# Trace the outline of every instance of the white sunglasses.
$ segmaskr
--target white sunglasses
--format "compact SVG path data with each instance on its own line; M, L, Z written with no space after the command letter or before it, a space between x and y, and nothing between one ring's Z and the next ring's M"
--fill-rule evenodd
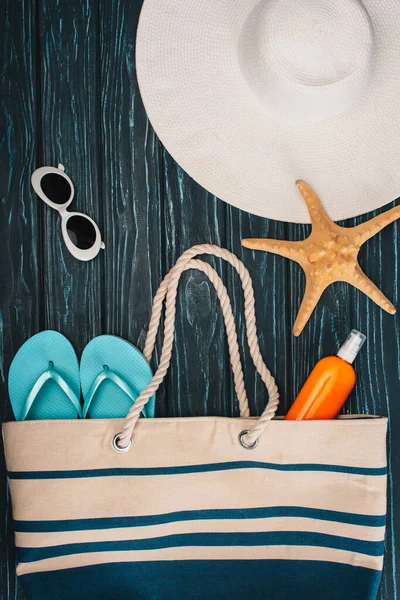
M101 233L96 223L85 214L77 212L68 212L67 209L74 197L74 187L70 178L66 175L64 166L59 163L58 168L45 166L34 171L31 177L31 183L37 195L47 204L59 212L62 220L61 225L63 238L69 252L76 258L82 261L88 261L94 258L105 246L101 239Z

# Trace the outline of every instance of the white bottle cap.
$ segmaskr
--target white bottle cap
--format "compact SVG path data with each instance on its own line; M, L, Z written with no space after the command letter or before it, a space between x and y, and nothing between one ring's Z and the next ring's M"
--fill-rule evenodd
M352 365L354 360L359 352L366 339L366 336L357 330L353 329L342 346L341 347L336 355Z

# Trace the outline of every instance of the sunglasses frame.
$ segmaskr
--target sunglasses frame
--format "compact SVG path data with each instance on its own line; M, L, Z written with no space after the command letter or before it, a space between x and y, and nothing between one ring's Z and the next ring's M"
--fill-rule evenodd
M74 186L71 180L66 173L63 165L59 163L58 167L52 167L46 166L36 169L32 174L31 179L31 183L35 192L39 197L43 201L52 208L59 212L61 219L61 228L64 242L69 252L77 259L83 261L89 261L96 257L100 250L105 248L105 245L101 238L101 233L96 223L88 215L78 212L71 212L67 210L74 198ZM88 220L94 226L96 237L93 246L88 249L79 249L72 241L67 230L67 222L71 216L80 216ZM69 199L63 204L58 204L51 201L44 192L41 185L41 181L44 176L52 173L61 176L68 181L71 191Z

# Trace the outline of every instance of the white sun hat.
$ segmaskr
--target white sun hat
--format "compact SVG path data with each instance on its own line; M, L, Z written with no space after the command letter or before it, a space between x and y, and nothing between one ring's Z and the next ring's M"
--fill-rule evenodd
M139 87L150 121L164 145L174 158L198 183L223 200L243 210L269 218L302 223L310 222L308 211L294 183L300 178L309 182L320 196L330 217L335 220L353 217L384 205L400 196L400 0L145 0L140 18L137 36L136 59Z

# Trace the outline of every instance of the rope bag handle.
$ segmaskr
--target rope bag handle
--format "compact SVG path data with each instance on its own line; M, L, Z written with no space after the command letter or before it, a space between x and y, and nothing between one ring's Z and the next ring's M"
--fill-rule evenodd
M263 360L259 349L256 326L254 294L250 275L243 263L233 254L227 250L215 245L205 244L194 246L183 253L163 280L154 298L150 322L144 350L144 355L147 360L151 360L160 323L164 299L166 304L163 344L158 368L149 384L140 394L131 408L125 419L122 430L114 439L114 449L123 452L131 447L134 428L141 412L151 396L157 391L169 368L173 348L177 290L180 277L185 270L192 268L199 269L207 275L216 289L221 305L227 332L229 351L241 417L249 417L249 409L238 346L236 330L230 301L226 288L217 273L209 264L193 258L200 254L214 255L225 260L233 266L240 276L244 294L246 333L251 356L255 366L269 394L269 400L263 413L250 430L242 432L240 440L243 446L250 449L256 447L259 438L276 412L279 402L279 394L275 381Z

